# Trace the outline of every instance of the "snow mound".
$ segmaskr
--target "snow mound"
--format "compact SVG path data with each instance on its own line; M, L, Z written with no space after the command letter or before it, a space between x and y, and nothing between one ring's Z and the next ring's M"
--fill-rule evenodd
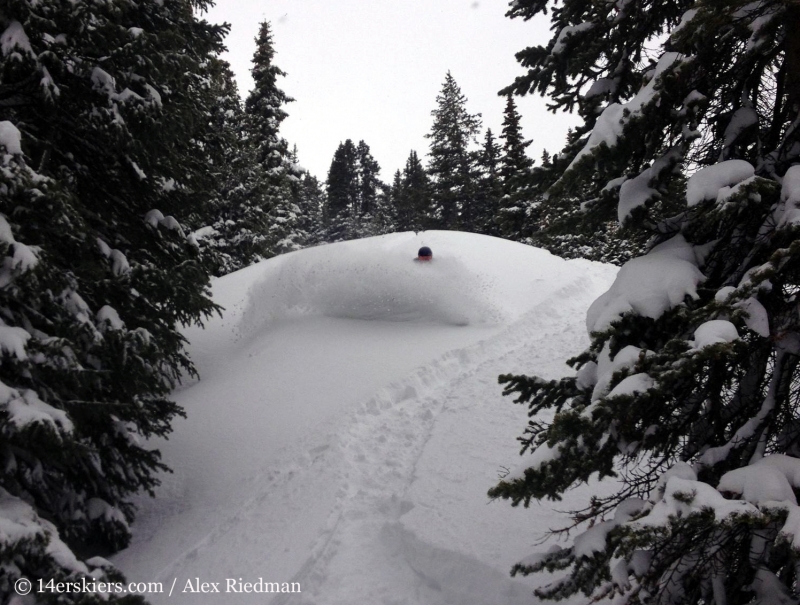
M21 154L21 134L14 124L9 121L0 121L0 146L5 148L6 153L11 154Z
M800 223L800 166L796 165L790 168L786 173L783 180L782 187L781 200L782 204L776 212L777 224L782 227L788 225Z
M735 326L730 322L726 320L712 320L704 323L695 330L694 337L694 348L699 349L721 343L727 343L735 341L739 338L738 332Z
M254 333L275 322L308 316L321 316L359 320L436 323L451 325L496 324L509 319L505 301L498 299L493 277L455 249L448 250L446 243L453 239L469 239L471 243L496 248L502 241L470 234L451 234L448 238L430 231L424 236L397 234L311 248L281 257L279 266L263 274L259 282L250 289L248 303L242 322L245 333ZM440 245L433 245L434 259L430 262L414 262L418 247L433 239Z
M743 160L730 160L707 167L699 171L690 178L687 184L686 198L688 206L692 207L707 199L716 199L723 188L736 185L754 175L754 166Z
M765 502L787 502L796 505L797 500L792 489L800 486L800 460L784 455L776 454L767 456L748 466L732 470L723 475L716 489L721 492L728 492L754 504L761 504Z
M605 330L625 313L634 312L642 316L656 319L668 310L682 303L686 296L697 298L696 287L706 279L698 267L698 260L694 248L679 234L654 248L645 256L634 258L623 266L611 288L591 305L587 313L586 326L589 333Z

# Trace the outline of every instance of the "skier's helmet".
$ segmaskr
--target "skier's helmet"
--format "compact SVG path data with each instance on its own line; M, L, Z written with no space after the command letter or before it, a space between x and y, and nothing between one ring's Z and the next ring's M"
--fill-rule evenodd
M430 248L426 246L424 246L419 249L418 254L418 260L427 261L432 260L432 252Z

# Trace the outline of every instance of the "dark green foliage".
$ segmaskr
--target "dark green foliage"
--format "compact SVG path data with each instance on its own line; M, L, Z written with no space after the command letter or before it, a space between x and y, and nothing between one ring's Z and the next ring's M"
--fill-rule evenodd
M2 350L0 402L0 472L3 506L0 512L6 519L27 517L32 540L0 545L0 562L9 581L24 574L33 579L88 571L78 562L46 555L42 550L48 540L54 546L60 538L82 556L111 552L126 545L134 509L129 496L141 490L151 492L158 482L155 473L164 469L158 452L146 446L144 439L169 434L171 420L183 411L168 398L181 376L195 374L178 327L201 320L216 309L208 297L208 276L194 242L185 236L180 222L205 212L210 203L203 145L212 138L208 130L213 103L211 82L203 73L222 48L223 27L212 26L193 17L205 3L177 1L163 3L72 3L67 11L59 1L9 2L3 4L0 27L4 42L0 64L0 127L3 133L0 173L0 306ZM0 600L7 601L8 584L0 587Z
M390 233L397 231L396 226L397 214L393 201L392 186L383 183L379 183L379 188L376 195L375 209L370 221L368 233L372 235L380 235Z
M357 167L357 176L359 188L358 205L358 214L361 219L374 215L376 208L378 192L381 184L378 175L380 171L380 167L377 161L372 157L369 146L362 139L359 143L356 149Z
M245 103L245 132L255 163L255 182L249 203L256 203L267 219L262 228L263 245L259 255L265 258L301 248L308 234L298 229L300 210L297 203L301 172L292 156L287 141L279 135L280 124L288 116L282 106L292 101L277 85L277 78L286 74L274 64L275 51L269 22L263 22L260 27L253 59L253 70L254 87Z
M501 136L503 142L499 170L502 183L502 194L496 214L494 227L495 233L509 239L523 242L537 223L538 216L530 216L530 204L535 194L531 186L530 171L534 162L527 156L526 149L533 141L524 141L521 126L521 117L518 112L512 95L508 94Z
M568 570L537 596L558 600L579 592L594 600L610 597L621 603L797 603L800 526L796 524L800 434L796 418L800 401L800 321L796 299L800 286L800 137L796 128L800 113L800 7L780 2L649 3L598 4L584 0L569 0L552 8L555 35L548 46L524 50L518 57L529 70L511 89L549 93L555 107L576 107L586 123L573 134L564 153L530 178L541 178L541 220L558 221L560 213L583 233L618 219L633 234L631 250L646 245L647 253L624 264L612 289L591 306L587 319L592 346L573 361L578 377L549 382L535 378L503 376L506 392L530 408L531 421L520 443L540 460L520 474L506 477L489 494L527 505L535 499L554 498L593 475L618 477L617 492L593 499L572 515L571 527L579 533L571 544L521 563L513 572ZM548 7L548 1L519 0L509 14L529 18ZM547 237L563 245L569 230L549 223ZM556 410L552 422L541 422L537 415L546 408Z
M501 146L496 142L491 129L487 129L483 146L477 157L478 178L475 205L475 216L473 230L488 235L498 235L499 231L495 222L500 208L501 198L503 194L503 181L501 175Z
M219 59L212 59L208 65L208 76L210 81L212 102L209 109L209 121L203 145L207 160L206 172L213 182L208 190L211 194L208 204L191 216L188 222L193 231L208 269L212 275L224 275L242 267L244 258L240 257L243 225L240 220L240 208L233 205L241 186L240 177L246 156L242 154L241 141L244 137L244 113L233 73L227 63Z
M476 203L477 180L475 155L469 149L481 127L480 114L469 114L466 108L467 100L452 75L448 71L440 94L436 97L437 107L431 113L434 119L431 132L425 136L430 140L428 174L432 184L432 227L443 229L474 230L478 225L479 212Z
M314 245L320 242L320 232L322 225L322 210L324 205L325 193L322 185L317 178L307 172L302 172L298 188L298 199L297 204L300 210L298 224L298 228L307 234L306 245Z
M369 146L362 140L357 146L348 138L344 143L340 143L333 157L326 184L326 198L323 210L323 241L333 242L370 236L376 234L374 227L375 214L378 210L378 197L383 185L378 178L380 167L376 160L372 157ZM388 220L385 209L380 209L382 223Z
M301 175L287 143L279 134L280 125L287 116L283 106L292 101L278 86L278 79L286 74L274 64L275 53L270 23L262 22L257 36L252 71L255 86L246 100L243 113L236 107L227 108L228 123L222 126L235 136L233 155L226 165L228 173L218 211L211 222L214 232L207 236L207 245L216 248L224 260L217 273L227 273L264 259L305 246L308 234L300 225L304 220L298 205ZM228 86L223 89L227 98L232 98L236 91Z
M413 231L417 232L426 229L431 222L431 184L426 171L419 158L416 151L411 150L402 173L397 172L392 189L392 198L396 213L396 231Z
M53 526L47 521L38 516L30 505L0 488L0 509L4 524L4 536L0 546L0 560L4 565L4 573L0 578L0 595L16 597L15 583L22 575L32 581L33 599L26 602L60 605L66 603L81 605L98 605L109 602L124 605L143 605L145 601L141 595L126 594L128 585L124 577L106 559L94 558L85 563L78 561L59 537ZM74 589L64 594L55 591L56 585L61 584L64 588L68 582ZM39 581L44 592L39 592ZM22 603L21 599L9 602ZM101 582L103 590L97 590Z
M397 230L401 232L412 230L414 214L403 193L403 175L399 169L395 171L392 183L389 189L389 200L390 206L393 210L394 218L393 222Z
M277 132L280 125L288 115L282 107L293 100L278 88L278 78L287 75L274 64L275 53L271 29L269 22L262 22L256 40L256 50L253 57L253 67L251 71L254 81L254 87L245 102L245 112L248 120L247 129L248 136L254 139L256 162L267 170L274 169L282 169L289 154L288 143L284 140L277 137Z
M541 164L533 168L521 181L520 199L513 212L509 209L501 211L504 224L520 229L517 236L523 242L546 249L563 258L584 258L620 265L643 252L651 234L644 230L628 229L619 225L618 221L595 216L583 203L584 198L573 195L550 195L548 190L558 178L559 170L564 171L568 165L563 156L555 155L551 159L545 151ZM619 189L618 185L600 193L604 203L615 205ZM591 220L591 229L587 225L586 220Z
M326 184L326 200L323 212L323 220L326 232L324 240L330 242L353 239L352 226L359 209L359 193L356 148L351 139L347 139L344 143L341 143L335 152L328 174Z
M533 141L525 141L521 129L521 118L516 107L513 96L509 93L504 114L503 129L500 137L503 141L500 172L506 186L504 193L510 193L513 189L513 180L526 172L533 166L533 161L527 156L526 149Z
M706 279L697 297L653 320L631 312L594 337L592 350L572 362L582 368L579 377L550 382L534 378L503 376L507 394L516 393L518 402L529 405L532 419L522 440L523 452L547 444L560 450L560 456L536 468L527 469L522 480L502 481L490 494L528 505L532 499L556 498L576 483L585 482L594 473L623 478L618 492L607 498L594 500L574 515L573 522L601 519L632 505L636 498L650 498L639 507L644 515L670 498L663 496L664 474L681 460L693 464L694 485L716 486L725 473L758 461L763 454L798 453L794 416L798 402L797 353L783 350L784 329L795 334L799 322L792 310L798 274L796 268L800 246L797 227L772 232L773 247L761 248L746 264L761 269L724 296L716 294L731 281L732 258L745 258L759 247L759 231L769 222L779 190L771 181L761 178L722 208L699 207L685 218L683 235L699 249L709 242L714 246L702 265ZM541 591L540 596L563 596L579 589L595 596L609 592L608 568L613 557L639 558L659 553L645 573L631 575L630 601L635 603L640 590L654 594L673 565L687 568L677 577L675 590L689 595L692 603L702 598L698 582L695 594L691 584L724 563L724 584L729 595L741 593L744 578L749 585L761 567L782 576L795 566L792 550L783 550L780 558L769 554L780 549L782 525L768 507L754 509L746 515L715 519L692 505L693 497L688 495L686 523L672 523L667 528L617 524L609 528L606 553L587 562L566 551L559 553L573 571L570 579L553 592ZM741 335L740 339L694 349L695 330L706 322L723 318L732 321ZM654 387L632 395L607 396L609 389L635 373L653 378ZM769 339L754 331L746 311L755 296L769 315L773 333ZM616 371L604 370L608 386L598 388L603 369L627 347L636 347L638 358ZM729 550L729 543L749 545L759 535L772 545L756 557L757 565L748 562L747 549ZM550 425L536 422L536 414L550 407L558 412ZM539 565L518 567L517 571L528 573L545 568ZM711 556L721 545L725 558ZM734 274L741 277L742 265L736 264ZM708 555L708 564L694 561Z

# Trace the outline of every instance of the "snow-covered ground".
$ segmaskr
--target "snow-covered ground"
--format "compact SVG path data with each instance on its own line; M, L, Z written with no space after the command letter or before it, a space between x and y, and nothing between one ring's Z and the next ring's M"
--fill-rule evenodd
M504 468L519 465L517 437L526 423L526 410L502 398L497 376L508 371L556 378L571 370L563 362L586 346L585 313L591 302L609 288L617 268L586 261L564 261L540 250L489 237L453 232L396 234L304 250L266 261L214 282L214 297L227 311L202 329L186 330L201 379L174 393L189 419L177 421L170 441L156 443L175 473L165 475L156 500L142 498L132 546L114 559L130 580L164 583L165 594L147 594L151 603L236 603L476 605L530 603L532 589L541 579L512 579L507 572L515 562L532 552L542 533L564 521L555 510L569 509L569 501L524 510L488 500L486 494ZM194 594L182 592L194 578L226 586L226 580L300 583L301 594ZM411 262L421 244L433 248L433 263Z

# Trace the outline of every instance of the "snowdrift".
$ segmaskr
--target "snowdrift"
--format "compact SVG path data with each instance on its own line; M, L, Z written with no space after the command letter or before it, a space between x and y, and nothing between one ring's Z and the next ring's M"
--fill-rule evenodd
M366 258L361 245L343 246L337 255L332 256L323 247L287 258L279 270L266 278L252 290L250 308L243 325L254 330L277 320L307 315L318 315L351 319L397 321L428 321L459 325L474 323L496 323L500 318L499 310L492 307L480 293L486 289L479 276L469 270L463 261L450 257L441 257L430 263L416 263L411 261L407 250L370 250Z
M552 269L557 260L548 253L503 240L466 233L430 231L419 235L406 233L370 238L309 249L285 256L250 289L248 307L242 322L242 329L251 334L278 321L316 315L339 318L366 320L430 322L463 326L471 324L495 324L512 319L524 305L524 299L534 293L536 283L542 280L542 269ZM423 245L432 246L435 260L427 263L413 262L417 249ZM508 280L513 269L514 287L510 290ZM524 256L526 261L524 268L519 261ZM501 281L507 288L497 290Z

